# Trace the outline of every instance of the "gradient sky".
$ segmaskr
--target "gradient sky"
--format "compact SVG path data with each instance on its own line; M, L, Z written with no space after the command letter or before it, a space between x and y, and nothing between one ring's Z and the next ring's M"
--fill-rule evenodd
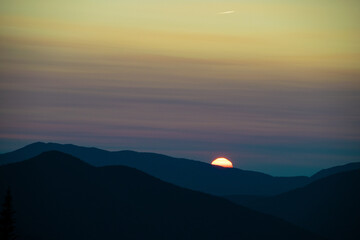
M235 167L261 171L275 175L309 175L322 168L360 160L360 2L355 0L139 0L51 0L1 0L0 13L0 152L7 152L36 141L68 143L114 150L126 149L155 152L209 162L216 157L223 156L231 159ZM219 14L227 11L234 11L228 14Z

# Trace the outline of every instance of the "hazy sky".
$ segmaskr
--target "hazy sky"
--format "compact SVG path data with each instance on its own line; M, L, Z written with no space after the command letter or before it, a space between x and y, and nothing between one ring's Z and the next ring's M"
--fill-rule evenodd
M0 152L7 152L35 141L70 143L113 150L126 149L155 152L209 162L215 157L224 156L232 160L235 167L262 171L276 175L310 174L321 168L360 160L360 2L355 0L127 0L31 0L1 0L0 13Z

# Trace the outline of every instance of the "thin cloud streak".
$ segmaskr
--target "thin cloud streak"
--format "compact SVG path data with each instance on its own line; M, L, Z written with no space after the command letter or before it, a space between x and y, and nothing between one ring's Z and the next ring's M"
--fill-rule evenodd
M231 10L227 11L220 12L217 14L231 14L235 12L236 11Z

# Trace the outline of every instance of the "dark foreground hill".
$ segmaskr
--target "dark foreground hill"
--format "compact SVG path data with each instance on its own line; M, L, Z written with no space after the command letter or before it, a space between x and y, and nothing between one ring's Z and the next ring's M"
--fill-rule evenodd
M21 161L28 159L46 151L55 150L70 154L94 166L122 165L132 167L145 172L162 180L187 188L217 195L243 194L256 195L273 195L288 191L305 185L311 181L308 177L275 177L265 174L259 172L236 169L228 169L219 167L215 167L206 163L185 159L171 157L153 153L142 153L131 151L126 151L110 152L95 148L89 148L72 145L64 145L52 143L35 143L15 151L0 155L0 164L12 163Z
M337 239L341 240L350 239L360 239L360 170L355 170L337 174L321 179L310 184L303 188L298 189L272 197L229 196L228 199L256 210L282 218L299 226L322 235L330 239Z
M44 153L32 159L25 161L0 167L0 200L4 197L7 187L11 187L16 212L17 230L22 239L50 239L54 240L103 239L241 239L319 239L313 235L282 220L239 206L224 199L181 188L157 179L135 169L120 166L102 167L93 167L69 155L54 151Z

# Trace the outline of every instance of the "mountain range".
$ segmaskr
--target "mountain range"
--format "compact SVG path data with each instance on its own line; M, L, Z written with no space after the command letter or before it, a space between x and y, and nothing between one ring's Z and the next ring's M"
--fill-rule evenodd
M194 190L216 195L235 195L239 194L252 195L276 195L305 185L312 181L310 178L301 176L297 177L274 177L260 172L243 170L234 168L230 169L213 166L203 162L179 158L175 158L159 154L151 153L145 153L130 151L118 151L112 152L94 148L81 147L69 144L64 145L55 143L45 143L37 142L29 145L15 151L0 155L0 165L22 161L31 158L43 152L54 150L66 153L76 157L94 166L101 166L120 165L132 167L145 172L160 179L173 184Z
M55 150L70 154L94 166L103 166L120 165L132 167L145 172L167 182L190 189L221 196L236 195L267 196L275 195L286 192L290 190L305 186L311 182L335 173L356 169L360 169L360 163L353 163L322 170L310 177L301 176L291 177L274 177L260 172L243 170L234 168L230 169L215 167L209 164L203 162L180 158L176 158L154 153L146 153L131 151L107 151L96 148L82 147L70 144L45 143L37 142L24 147L12 152L0 154L0 165L22 161L33 157L43 152Z
M19 229L25 239L61 239L84 238L91 239L102 235L109 239L115 236L121 236L126 239L191 239L195 236L202 239L245 239L273 239L280 239L299 230L300 237L308 234L310 238L343 239L351 240L360 238L360 234L357 226L360 221L360 194L358 190L360 186L360 163L352 163L321 170L310 177L274 177L260 172L223 168L192 160L171 157L159 154L128 151L111 152L95 148L81 147L69 144L43 143L38 142L14 151L0 155L0 198L4 195L7 185L13 189ZM216 231L212 228L231 229L226 235L220 230ZM277 229L282 223L285 230L282 234ZM267 224L273 231L268 228L262 229L263 224ZM219 195L225 198L208 195L205 193ZM88 225L93 230L86 232ZM74 218L79 225L75 228ZM263 223L259 225L255 224L256 220ZM261 229L261 234L254 229ZM96 223L99 228L94 230ZM308 232L319 234L315 236ZM50 236L55 233L58 237ZM211 213L206 212L211 209Z
M59 240L64 239L158 239L283 239L322 239L320 237L275 217L245 208L222 198L182 188L158 179L136 169L123 166L94 167L70 155L56 151L49 151L41 154L31 159L11 164L0 166L0 199L3 199L6 189L10 187L16 212L16 228L20 239L40 240L45 239Z
M360 239L360 230L359 226L360 222L360 170L353 170L333 174L315 181L304 187L300 188L275 196L260 197L256 196L228 196L227 199L261 212L270 214L281 218L292 223L330 239L337 239L350 240Z

